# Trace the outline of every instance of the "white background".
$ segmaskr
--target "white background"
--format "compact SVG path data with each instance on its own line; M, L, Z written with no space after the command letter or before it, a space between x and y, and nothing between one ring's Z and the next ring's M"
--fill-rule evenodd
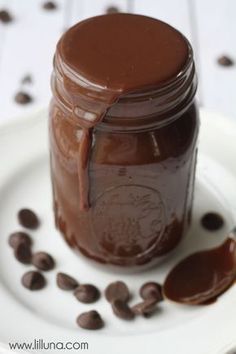
M180 30L189 38L195 50L195 57L198 69L199 81L198 97L201 105L207 108L227 115L236 119L236 64L232 67L222 67L217 64L217 58L224 54L228 55L236 61L236 0L230 0L85 0L55 0L58 6L57 10L47 11L42 8L43 0L0 0L0 9L8 9L14 18L14 22L7 24L0 23L0 121L9 120L13 117L22 115L29 111L48 105L50 97L50 75L52 68L52 60L55 47L57 41L65 29L81 19L95 15L105 13L108 6L116 6L122 11L127 11L149 15L166 21ZM34 101L25 106L14 103L14 94L21 89L33 96ZM32 75L34 83L22 85L20 80L27 74Z

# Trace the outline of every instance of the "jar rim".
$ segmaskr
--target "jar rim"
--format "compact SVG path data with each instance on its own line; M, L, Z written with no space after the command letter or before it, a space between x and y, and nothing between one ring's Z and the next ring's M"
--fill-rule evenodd
M188 55L186 60L183 66L176 76L174 76L168 80L163 81L156 84L148 85L144 86L139 89L130 91L120 95L120 100L127 100L142 96L146 97L151 92L160 92L167 89L179 80L186 72L191 64L193 60L193 50L191 45L187 37L181 34L188 47ZM104 94L108 91L117 93L116 89L112 90L110 87L109 89L94 82L89 81L86 77L77 72L67 64L63 60L58 51L55 54L53 64L56 71L60 79L62 80L62 73L73 82L73 83L83 87L89 87L91 91L98 91Z
M146 125L150 124L150 118L153 122L153 116L156 115L156 123L165 124L164 120L168 121L175 116L177 117L179 112L186 110L193 101L197 87L197 81L192 46L186 37L182 35L187 44L188 52L185 63L179 72L167 81L161 82L156 85L152 84L134 91L122 93L117 95L118 91L109 89L90 82L76 72L64 62L60 56L59 51L56 52L54 59L54 73L52 77L52 88L55 96L58 102L79 121L81 113L87 115L85 119L91 114L91 123L93 118L93 110L94 104L98 104L102 107L100 112L104 112L102 121L99 122L100 128L104 129L106 124L116 126L121 130L122 124L131 120L136 120L139 124L144 123L141 118L146 118ZM113 94L119 98L108 103L108 102ZM72 93L66 90L66 83L69 82ZM82 108L73 103L71 96L75 98L74 102L78 101ZM132 127L132 122L129 123ZM126 123L126 130L128 128Z

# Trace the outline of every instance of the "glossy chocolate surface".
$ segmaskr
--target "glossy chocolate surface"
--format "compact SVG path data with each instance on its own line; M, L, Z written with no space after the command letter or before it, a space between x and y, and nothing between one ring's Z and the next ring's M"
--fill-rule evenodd
M188 44L183 38L181 34L170 26L154 19L136 15L124 14L117 14L108 16L100 16L83 21L73 27L66 32L59 43L58 47L63 63L76 73L77 76L82 78L91 85L96 85L102 89L103 88L119 93L141 89L152 86L156 87L172 79L181 71L187 62L189 53Z
M54 98L51 103L50 116L51 165L56 224L70 245L92 258L101 262L126 266L146 263L155 257L165 254L176 246L186 231L190 221L196 158L196 142L198 131L198 115L193 100L196 89L196 80L191 47L186 39L177 31L165 23L143 16L123 14L112 14L93 18L83 21L67 31L58 43L54 66L55 70L52 79Z

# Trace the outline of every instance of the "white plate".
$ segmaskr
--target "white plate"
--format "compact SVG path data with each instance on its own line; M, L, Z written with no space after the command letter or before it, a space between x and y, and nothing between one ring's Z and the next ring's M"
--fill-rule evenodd
M47 111L41 111L32 115L0 128L0 276L0 341L5 343L14 342L28 342L40 339L57 342L88 342L89 348L86 352L97 354L119 354L123 351L138 354L147 352L169 354L179 353L194 354L216 353L235 339L236 317L236 288L233 287L212 306L192 307L184 306L163 302L158 313L150 319L137 318L134 322L130 323L115 318L103 296L95 305L84 305L77 302L73 295L58 289L55 284L56 272L60 270L75 276L82 282L90 282L96 284L102 291L109 282L121 279L128 283L131 290L135 295L132 302L138 301L138 290L141 284L148 280L162 281L173 264L184 256L195 250L210 247L221 242L225 232L235 224L236 212L236 165L235 161L236 141L236 123L211 113L201 112L201 129L199 158L197 173L193 226L189 234L173 255L159 266L140 273L125 274L124 271L107 269L76 255L67 246L54 227L51 205L51 194L48 161L47 130ZM19 282L23 273L32 268L17 263L7 242L8 235L15 230L20 229L16 217L17 211L23 207L30 207L39 214L42 224L39 230L33 232L35 250L46 250L57 259L57 270L47 273L48 287L44 290L33 293L23 288ZM78 314L89 309L98 309L107 324L103 330L92 332L80 329L76 326L75 319ZM199 220L204 211L215 210L223 214L226 220L226 227L217 233L209 233L200 229Z

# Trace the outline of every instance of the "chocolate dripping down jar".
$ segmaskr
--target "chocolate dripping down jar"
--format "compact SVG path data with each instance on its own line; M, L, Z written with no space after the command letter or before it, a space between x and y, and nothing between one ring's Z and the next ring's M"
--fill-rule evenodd
M74 53L68 54L77 33L81 30L77 24L59 40L54 61L54 71L52 77L53 98L50 107L50 151L55 221L57 227L71 247L98 262L128 267L145 264L159 259L175 248L186 233L190 225L192 208L199 124L198 113L194 99L197 84L192 50L188 41L177 31L168 26L178 34L186 44L185 58L176 71L171 73L167 80L159 80L158 84L133 88L130 81L121 86L122 90L115 85L100 85L89 77L91 68L78 73L80 66L80 56ZM112 24L121 17L140 17L151 20L143 16L116 14L96 17L106 20L107 16L113 16ZM97 65L100 69L98 58L94 58L95 64L94 73ZM88 47L87 43L80 50L83 54ZM159 21L162 27L167 25Z

